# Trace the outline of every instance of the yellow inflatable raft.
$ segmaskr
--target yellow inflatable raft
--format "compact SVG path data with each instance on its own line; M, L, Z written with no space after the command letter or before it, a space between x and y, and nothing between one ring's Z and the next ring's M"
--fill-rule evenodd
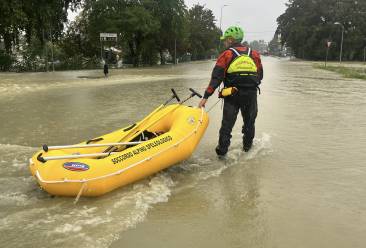
M52 195L67 196L99 196L118 188L151 175L189 158L201 139L208 125L208 116L204 109L190 107L180 104L176 104L158 108L143 120L131 126L79 144L70 146L49 147L45 146L42 151L36 153L30 160L30 170L42 188Z

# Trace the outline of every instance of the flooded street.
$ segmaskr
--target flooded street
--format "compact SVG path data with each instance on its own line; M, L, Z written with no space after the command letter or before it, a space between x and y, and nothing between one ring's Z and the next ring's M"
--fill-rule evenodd
M280 59L264 57L264 79L262 83L254 146L250 153L243 153L241 145L241 120L238 116L228 157L225 161L218 160L214 151L217 142L222 110L220 102L210 113L210 124L198 148L190 159L156 175L98 198L81 198L76 205L73 198L51 197L40 189L28 169L29 158L44 144L59 145L78 143L129 125L141 119L169 98L171 87L184 99L190 87L203 92L208 83L214 62L210 61L141 69L110 70L110 78L102 78L102 71L80 71L45 73L0 73L0 240L3 247L158 247L256 247L287 248L302 247L357 248L365 247L366 217L366 81L344 78L334 73L313 68L311 62L296 62ZM214 96L208 100L207 108L211 107L218 99ZM197 97L188 103L197 106Z

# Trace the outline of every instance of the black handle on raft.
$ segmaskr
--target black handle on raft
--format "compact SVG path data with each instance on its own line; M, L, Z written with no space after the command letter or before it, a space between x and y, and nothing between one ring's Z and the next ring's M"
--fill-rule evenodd
M190 88L188 89L192 92L192 96L199 96L197 97L202 98L202 95L195 91L194 89Z
M48 162L42 157L42 153L41 153L37 156L37 160L43 163Z
M129 131L130 130L136 126L138 124L135 123L130 126L124 129L123 132Z
M45 152L48 152L48 147L45 143L42 147Z
M176 101L180 102L180 99L174 89L172 87L171 92L172 90L173 96L178 100Z
M103 138L95 138L97 139L92 139L87 141L86 144L89 144L93 142L98 142L103 140Z

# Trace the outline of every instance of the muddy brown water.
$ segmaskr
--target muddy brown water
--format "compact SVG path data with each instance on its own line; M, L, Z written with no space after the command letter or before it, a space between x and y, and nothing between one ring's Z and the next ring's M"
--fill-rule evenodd
M219 161L214 154L222 111L219 103L210 113L210 124L199 146L190 159L151 177L98 198L82 198L75 205L72 198L52 197L39 189L28 169L28 158L45 143L52 145L71 144L104 134L137 121L169 98L171 88L175 88L181 97L186 96L190 87L202 91L207 84L214 61L209 61L144 69L111 70L109 79L100 78L102 70L47 73L0 73L0 241L2 247L250 247L323 247L365 247L366 217L366 82L359 80L345 79L335 73L314 69L310 62L295 62L268 57L263 59L265 76L259 101L256 138L253 149L247 154L241 151L241 119L235 125L232 144L226 161ZM217 100L212 96L207 104L208 108ZM199 99L193 99L188 103L195 106Z

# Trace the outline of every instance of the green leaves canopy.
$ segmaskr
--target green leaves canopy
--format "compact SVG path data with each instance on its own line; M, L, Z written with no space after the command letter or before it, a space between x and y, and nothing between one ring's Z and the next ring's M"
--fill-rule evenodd
M67 19L67 12L69 8L74 9L80 4L81 0L29 0L25 1L19 0L2 0L0 3L0 36L3 37L5 46L7 53L11 53L11 46L19 44L19 35L24 32L29 44L33 35L43 43L45 35L49 35L52 30L52 35L56 38L60 37L63 30L63 26Z
M341 40L341 33L342 29L340 25L334 25L335 21L340 23L345 27L344 46L344 58L351 60L362 58L362 50L365 45L366 31L366 2L355 0L290 0L287 6L286 12L277 19L278 25L277 34L281 35L282 44L291 47L297 57L308 59L324 59L326 41L332 41L333 45L330 51L330 57L334 59L338 57Z
M168 51L171 56L177 53L177 57L200 59L207 58L211 55L217 53L217 48L220 33L215 24L215 19L212 11L199 4L188 10L183 0L49 0L1 0L0 5L0 37L5 45L5 49L2 53L8 64L12 62L11 58L14 53L18 57L22 54L31 64L33 60L45 60L44 64L48 65L47 61L49 41L53 41L52 49L57 52L57 59L67 64L73 64L72 68L77 68L77 64L84 64L88 61L99 61L101 50L100 33L118 33L118 44L103 41L103 45L116 47L123 51L124 60L137 66L141 64L155 64L160 57L163 64ZM82 9L75 21L69 24L66 30L64 26L67 21L67 10L80 8ZM34 66L23 66L25 70Z
M85 4L81 17L77 22L86 24L85 29L73 32L85 33L88 37L87 45L94 54L98 54L100 50L99 33L106 32L118 33L118 45L125 53L125 57L136 66L142 63L154 64L157 59L157 54L162 55L164 51L168 51L173 55L176 46L178 57L191 52L193 58L200 59L215 51L219 35L219 31L215 24L215 20L212 11L204 8L204 6L196 5L191 10L187 10L183 0L122 0L118 1L106 0L88 0Z

